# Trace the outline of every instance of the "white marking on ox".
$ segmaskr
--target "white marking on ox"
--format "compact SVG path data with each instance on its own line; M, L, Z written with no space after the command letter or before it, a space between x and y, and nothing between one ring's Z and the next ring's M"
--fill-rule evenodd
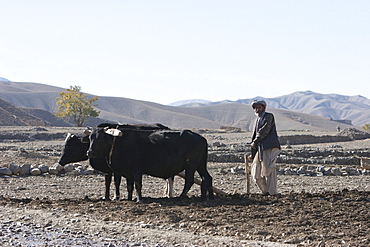
M120 130L116 129L112 129L106 128L104 131L105 133L116 137L120 137L122 136L122 132Z

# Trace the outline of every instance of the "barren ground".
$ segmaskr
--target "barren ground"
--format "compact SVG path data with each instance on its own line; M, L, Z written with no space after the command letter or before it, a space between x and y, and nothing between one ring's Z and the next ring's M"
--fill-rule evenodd
M125 181L121 186L123 200L116 201L101 201L104 191L104 175L74 176L60 176L50 175L18 177L0 176L1 193L0 198L1 245L18 246L182 246L280 246L287 244L302 246L370 246L370 240L370 176L341 176L337 177L279 176L278 186L281 197L263 197L252 182L252 195L246 195L245 175L227 172L231 167L245 166L241 163L207 163L214 182L214 186L228 193L228 196L216 196L214 201L199 202L199 186L193 186L188 199L180 201L176 198L163 198L164 180L145 176L143 183L144 200L141 204L126 200ZM0 140L0 165L12 162L19 164L27 163L53 165L58 159L63 142L63 139L50 141L28 141ZM237 133L235 134L220 134L225 143L235 143L249 140L249 133ZM369 145L369 140L338 144L348 149L362 148ZM175 193L179 196L183 183L183 178L175 177ZM26 149L27 153L19 152L20 147ZM317 144L322 147L327 144Z

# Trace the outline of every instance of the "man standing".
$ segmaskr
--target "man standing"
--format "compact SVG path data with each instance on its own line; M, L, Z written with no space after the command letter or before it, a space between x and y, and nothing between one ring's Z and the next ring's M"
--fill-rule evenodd
M280 145L276 129L274 115L265 111L267 105L265 101L261 100L256 100L251 103L257 117L252 137L252 141L251 145L252 149L252 164L251 175L264 195L277 195L277 176L275 164L277 158L280 153Z

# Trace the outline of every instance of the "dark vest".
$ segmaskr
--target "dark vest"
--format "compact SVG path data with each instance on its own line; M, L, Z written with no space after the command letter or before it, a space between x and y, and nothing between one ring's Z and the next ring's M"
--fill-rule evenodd
M280 150L280 144L277 133L276 128L274 117L272 113L265 112L264 117L263 115L261 126L265 126L265 128L260 130L261 137L260 135L260 137L256 139L257 132L256 130L256 126L258 123L258 119L257 119L252 138L252 140L256 141L256 144L260 144L263 151L264 150L275 148L279 148ZM268 119L269 121L266 120Z

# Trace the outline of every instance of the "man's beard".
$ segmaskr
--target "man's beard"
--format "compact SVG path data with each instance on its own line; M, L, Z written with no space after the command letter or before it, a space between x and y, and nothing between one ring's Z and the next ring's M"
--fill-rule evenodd
M261 111L260 113L255 112L255 114L258 118L259 117L263 114L264 111Z

